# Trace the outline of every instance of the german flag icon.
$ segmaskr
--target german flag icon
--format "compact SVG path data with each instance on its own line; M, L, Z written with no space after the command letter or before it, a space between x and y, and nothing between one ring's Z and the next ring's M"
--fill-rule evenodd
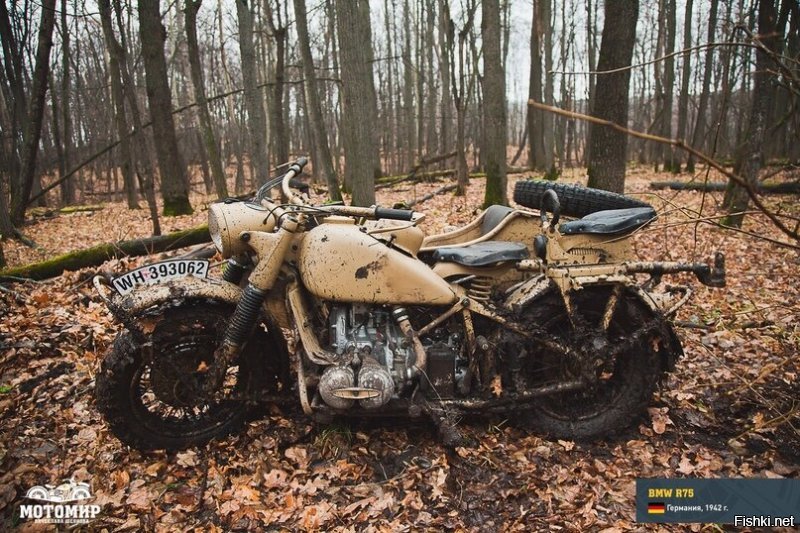
M665 503L661 502L649 502L647 508L648 514L665 514Z

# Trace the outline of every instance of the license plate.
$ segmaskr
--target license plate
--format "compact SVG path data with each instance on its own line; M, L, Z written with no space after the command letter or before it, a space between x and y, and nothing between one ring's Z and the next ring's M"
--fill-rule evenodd
M209 267L209 260L168 260L144 266L126 273L112 280L113 285L120 295L124 296L133 291L136 287L144 285L153 285L170 280L187 276L207 278Z

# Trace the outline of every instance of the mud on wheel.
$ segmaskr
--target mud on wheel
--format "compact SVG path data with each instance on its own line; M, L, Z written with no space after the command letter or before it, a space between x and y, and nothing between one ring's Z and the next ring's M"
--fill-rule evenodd
M554 190L558 196L562 215L570 217L582 217L597 211L641 207L650 207L648 203L619 194L602 190L584 187L578 185L559 183L543 180L525 180L516 183L514 191L514 201L523 206L534 209L540 209L543 196L547 190Z
M238 428L252 411L252 403L246 400L257 398L259 392L276 385L276 374L267 370L266 360L277 360L266 334L250 341L239 358L227 370L222 383L212 395L202 393L204 380L212 373L202 371L211 364L214 352L224 332L232 307L220 305L187 305L168 309L158 318L144 345L137 343L128 331L120 334L104 360L96 380L96 394L97 404L113 432L120 440L138 449L179 449L204 443L210 439L223 436Z
M567 309L564 299L558 291L551 291L530 308L531 315L527 317L533 331L538 331L548 342L527 342L522 370L524 384L530 388L574 380L583 380L588 384L584 389L543 397L535 403L526 420L535 430L557 438L582 440L613 434L631 425L645 410L663 372L677 356L667 324L644 304L635 293L619 286L596 286L569 293L571 313Z

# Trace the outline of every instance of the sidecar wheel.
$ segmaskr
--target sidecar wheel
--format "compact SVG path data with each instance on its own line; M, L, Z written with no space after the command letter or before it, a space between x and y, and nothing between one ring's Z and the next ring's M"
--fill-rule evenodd
M651 207L645 202L616 193L572 184L559 183L545 180L525 180L517 182L514 191L514 201L523 206L534 209L540 209L543 195L549 189L554 190L558 196L562 216L579 218L598 211L642 207Z
M202 382L209 373L202 372L202 366L211 364L214 352L224 331L233 307L206 304L168 309L157 321L143 347L127 331L120 334L103 361L96 379L96 401L112 432L124 443L141 450L163 449L174 450L202 444L214 438L221 437L239 428L252 413L253 400L270 385L276 386L276 373L268 368L267 362L280 359L266 333L251 340L238 359L228 369L221 387L210 397L201 393Z
M555 438L575 440L586 440L614 434L632 425L645 411L668 360L674 355L667 352L673 348L666 323L658 317L632 292L605 286L587 288L571 294L572 318L568 313L561 294L553 291L530 308L531 330L536 329L553 341L552 345L567 346L577 357L572 358L531 341L525 347L526 356L523 365L523 380L527 386L535 387L583 378L590 375L594 382L585 389L555 394L541 398L526 415L526 422L537 431ZM611 315L606 315L607 306L612 306Z

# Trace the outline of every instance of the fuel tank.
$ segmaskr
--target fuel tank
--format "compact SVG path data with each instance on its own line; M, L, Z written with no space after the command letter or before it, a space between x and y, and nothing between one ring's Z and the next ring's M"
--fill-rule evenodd
M299 264L302 281L311 293L321 298L335 301L386 304L446 305L457 302L457 296L447 283L425 264L389 247L384 243L364 232L350 218L328 217L326 222L308 232L302 241L299 257Z

